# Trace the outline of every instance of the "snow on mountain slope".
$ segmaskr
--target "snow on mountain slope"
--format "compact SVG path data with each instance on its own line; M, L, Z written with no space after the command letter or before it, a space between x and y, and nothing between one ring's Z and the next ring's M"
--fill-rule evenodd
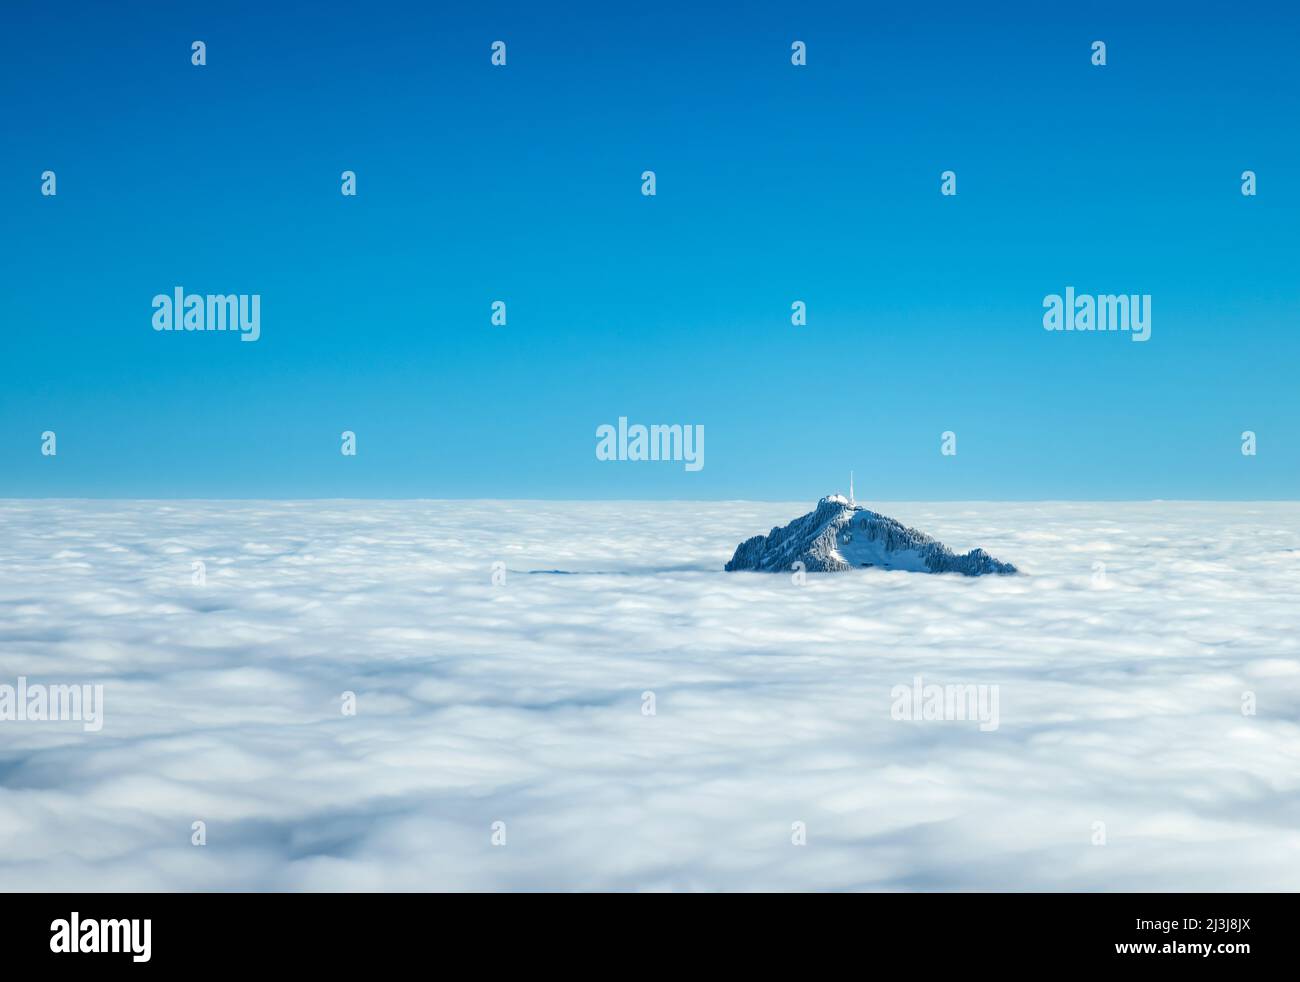
M821 498L815 510L785 526L772 529L767 536L754 536L739 545L725 570L788 571L798 562L809 572L829 572L860 568L878 568L919 572L955 572L970 576L993 573L1008 574L1018 572L1012 564L998 561L979 548L959 556L934 539L891 518L869 510L838 494Z

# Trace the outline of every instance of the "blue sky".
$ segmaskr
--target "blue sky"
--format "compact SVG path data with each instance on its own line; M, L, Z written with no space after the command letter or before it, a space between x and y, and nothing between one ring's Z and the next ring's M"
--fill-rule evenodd
M699 4L157 3L75 4L7 2L0 45L3 110L0 374L0 496L301 496L807 499L843 486L854 468L860 499L1295 498L1300 474L1297 317L1300 145L1295 124L1300 15L1216 4L947 5L763 3L702 10ZM180 285L193 292L261 294L262 339L152 331L151 297ZM1153 338L1044 332L1041 299L1070 285L1082 293L1152 294ZM706 466L597 461L595 428L618 420L704 425ZM491 41L508 43L507 67L489 65ZM958 196L939 195L940 172L957 172ZM1242 170L1258 172L1258 197L1240 194ZM340 195L340 172L358 173L358 196ZM808 66L790 65L792 40L808 43ZM357 433L357 457L338 453L343 429ZM808 325L790 325L791 301L808 303ZM58 457L40 455L43 430L57 432ZM1090 65L1091 41L1107 42L1107 66ZM658 195L640 195L642 170L657 172ZM488 323L495 299L508 302L508 325ZM39 194L45 169L58 173L57 197ZM207 42L208 65L189 64L194 39ZM1258 456L1239 453L1245 429L1258 433ZM957 456L939 454L942 431L957 433Z

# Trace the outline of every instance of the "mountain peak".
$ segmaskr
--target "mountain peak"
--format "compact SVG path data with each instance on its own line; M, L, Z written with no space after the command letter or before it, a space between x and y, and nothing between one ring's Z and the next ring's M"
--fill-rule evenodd
M835 572L858 568L875 568L937 573L956 572L968 576L1017 573L1016 566L996 560L981 548L959 555L928 535L868 509L837 493L822 497L814 510L785 526L773 528L769 534L754 536L739 545L725 570L790 571L798 561L809 572Z

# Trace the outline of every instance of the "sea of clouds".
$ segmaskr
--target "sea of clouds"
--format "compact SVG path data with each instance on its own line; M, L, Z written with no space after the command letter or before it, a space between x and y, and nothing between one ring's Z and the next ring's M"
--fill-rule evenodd
M1300 503L869 504L962 552L980 545L1024 575L974 578L873 570L806 576L721 572L737 543L808 511L813 503L263 502L3 502L0 512L0 682L103 684L104 728L90 733L78 722L0 721L0 890L612 889L617 890L1297 890L1300 878ZM921 675L926 683L998 685L1000 723L891 719L891 690ZM192 845L194 822L206 822L207 845ZM341 712L346 691L356 693L356 716ZM206 585L193 583L193 562L206 563ZM806 845L792 844L793 823L806 827ZM655 716L643 714L644 692L655 693Z

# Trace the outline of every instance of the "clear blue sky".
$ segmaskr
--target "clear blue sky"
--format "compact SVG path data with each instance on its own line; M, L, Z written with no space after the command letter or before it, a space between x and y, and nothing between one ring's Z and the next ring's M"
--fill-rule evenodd
M701 3L62 3L7 0L0 34L3 152L0 156L0 496L343 496L806 499L844 486L853 467L861 499L1294 498L1300 484L1298 14L1279 5L1086 3L1056 4ZM152 331L150 298L179 285L195 292L262 294L262 339ZM1042 298L1071 285L1081 292L1152 294L1152 339L1043 331ZM623 415L635 422L704 424L706 467L596 461L595 428ZM342 170L358 172L358 197L338 193ZM40 456L41 431L58 432L58 457ZM1240 195L1242 170L1259 173L1258 197ZM792 40L808 43L808 67L790 66ZM938 194L943 169L958 173L957 197ZM1242 430L1258 432L1259 456L1241 456ZM488 324L494 299L508 302L508 326ZM790 326L790 303L808 302L808 326ZM1107 41L1108 66L1090 65L1090 42ZM642 170L658 172L658 196L640 195ZM338 453L342 430L357 432L358 456ZM489 44L507 42L508 66L491 67ZM958 433L957 457L939 455L942 431ZM57 198L39 194L45 169L58 172ZM208 65L189 64L194 39L208 43Z

